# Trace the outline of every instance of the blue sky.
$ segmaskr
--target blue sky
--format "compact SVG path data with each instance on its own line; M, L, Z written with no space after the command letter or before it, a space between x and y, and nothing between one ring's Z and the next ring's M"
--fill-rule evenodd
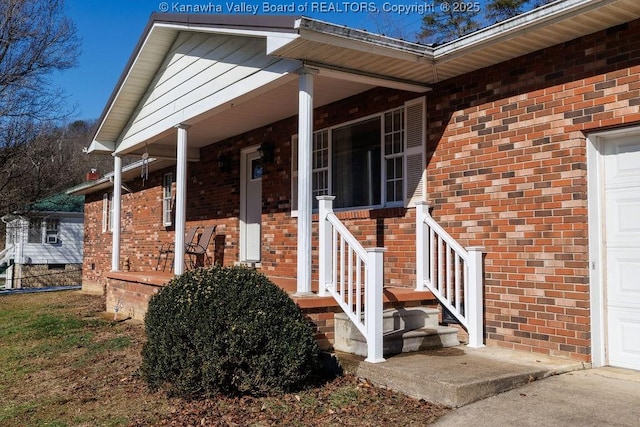
M79 35L82 40L82 51L77 67L55 76L53 83L63 89L68 97L68 103L75 108L76 113L73 119L98 119L109 97L151 14L167 7L170 12L186 7L202 6L221 9L226 13L232 5L247 9L249 5L258 7L258 13L264 14L264 4L276 8L283 5L291 5L299 9L307 8L305 13L292 13L375 32L384 20L366 11L373 4L381 10L392 5L404 5L409 7L426 4L415 0L378 1L366 3L364 8L361 2L336 1L332 2L297 0L241 1L207 0L165 1L161 0L120 0L104 1L66 0L67 15L75 22ZM421 14L410 10L405 13L394 10L385 15L399 24L406 33L406 38L410 38L420 27Z

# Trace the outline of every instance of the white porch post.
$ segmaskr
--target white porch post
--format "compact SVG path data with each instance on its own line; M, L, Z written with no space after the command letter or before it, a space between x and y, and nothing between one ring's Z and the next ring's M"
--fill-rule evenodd
M429 257L430 242L425 231L426 228L424 223L425 217L429 212L429 206L428 202L422 201L418 201L415 203L416 207L416 291L421 291L426 290L425 281L427 280L427 276L426 272L428 267Z
M112 234L112 264L111 271L120 271L120 257L121 223L121 207L122 185L122 159L119 155L114 155L114 172L112 206L113 215Z
M470 304L468 315L469 327L468 331L469 337L468 347L477 348L484 347L483 338L483 296L483 267L482 260L484 247L468 247L467 250L469 257L468 267L469 281L469 295L468 300Z
M371 363L380 363L385 361L383 354L383 292L384 270L383 255L386 250L385 248L372 248L367 250L367 265L368 271L366 277L365 323L367 331L367 342L368 352L365 361Z
M297 295L311 294L311 279L312 247L311 243L312 231L312 155L313 129L313 75L311 70L305 69L300 71L299 84L299 117L298 140L298 227L297 250Z
M318 243L319 259L319 285L318 296L325 296L327 293L327 284L331 283L333 270L332 259L332 238L333 230L327 219L327 215L333 213L333 201L336 196L318 196L319 206L319 239Z
M177 131L177 155L176 178L175 231L174 256L174 271L176 275L184 274L185 238L186 216L186 205L187 175L186 171L187 167L187 130L189 126L182 124L176 125Z

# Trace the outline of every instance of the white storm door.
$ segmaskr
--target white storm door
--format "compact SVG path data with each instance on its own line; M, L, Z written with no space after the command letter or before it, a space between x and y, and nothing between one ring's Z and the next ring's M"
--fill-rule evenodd
M242 176L241 215L240 232L241 236L240 257L242 262L259 262L261 259L261 227L262 205L262 176L263 166L258 152L254 150L242 153Z
M606 290L607 352L609 365L640 370L640 136L606 140L604 148L604 180L605 204L604 208L605 224L604 252L606 263Z

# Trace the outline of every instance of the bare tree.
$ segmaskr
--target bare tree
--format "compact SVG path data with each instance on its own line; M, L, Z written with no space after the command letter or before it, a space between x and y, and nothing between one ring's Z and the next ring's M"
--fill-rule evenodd
M63 182L56 178L56 172L67 169L64 164L51 160L51 150L57 150L56 143L60 140L59 131L51 123L65 118L69 112L65 107L65 100L61 92L51 84L51 74L74 67L80 50L80 44L74 24L64 15L64 5L62 0L0 0L0 214L9 212L60 189ZM48 163L43 159L47 155Z

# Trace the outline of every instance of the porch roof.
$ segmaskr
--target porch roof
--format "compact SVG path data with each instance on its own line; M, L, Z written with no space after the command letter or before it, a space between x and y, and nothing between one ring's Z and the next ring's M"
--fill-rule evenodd
M560 0L440 46L421 45L303 17L276 16L153 14L99 121L99 125L89 151L140 154L148 150L155 158L175 158L175 125L180 123L194 125L189 131L189 157L196 161L200 147L297 114L297 72L305 67L316 69L314 106L322 106L380 85L424 93L432 84L594 32L640 18L640 3L635 0ZM247 60L244 64L262 74L250 81L234 81L223 95L211 95L205 100L185 99L156 106L149 105L155 98L154 85L158 85L159 73L170 60L169 55L175 52L181 35L194 33L256 40L262 43L261 61ZM158 119L159 110L171 111ZM149 109L149 117L140 117Z

